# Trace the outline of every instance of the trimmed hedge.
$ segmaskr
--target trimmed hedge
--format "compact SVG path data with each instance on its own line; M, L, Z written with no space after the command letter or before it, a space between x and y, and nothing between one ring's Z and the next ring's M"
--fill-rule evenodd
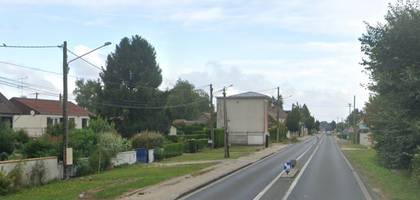
M190 139L192 140L187 140L186 143L184 150L184 152L189 153L195 153L204 148L207 147L208 143L208 139Z
M224 146L224 129L214 129L214 144L215 148L219 148Z
M161 148L155 148L154 155L156 160L163 160L163 159L172 157L182 155L182 154L184 150L184 143L173 143L171 144L167 144L165 145Z
M208 139L208 135L206 134L193 134L189 135L185 135L181 136L184 140L197 139Z

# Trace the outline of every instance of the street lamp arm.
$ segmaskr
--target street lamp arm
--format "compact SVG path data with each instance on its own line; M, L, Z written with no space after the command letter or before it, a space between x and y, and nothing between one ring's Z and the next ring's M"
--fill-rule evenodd
M106 42L105 44L92 50L81 55L67 62L67 64L69 64L74 61L95 51L111 44L111 42Z

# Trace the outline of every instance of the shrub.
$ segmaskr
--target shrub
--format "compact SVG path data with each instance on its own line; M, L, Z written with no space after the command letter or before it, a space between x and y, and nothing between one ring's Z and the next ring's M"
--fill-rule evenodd
M182 133L186 135L193 134L197 134L197 131L203 131L203 129L207 126L204 124L193 124L191 125L185 125L178 128L180 131ZM200 133L198 134L205 134L202 132Z
M32 167L30 177L31 183L34 185L41 185L45 183L45 179L46 169L42 161L36 161L35 165Z
M93 173L93 170L90 164L88 159L78 159L76 165L76 176L84 176Z
M30 139L26 131L22 129L21 129L15 132L15 138L16 142L23 144L27 143L27 141L28 143Z
M192 134L190 135L186 135L180 136L186 140L193 139L207 139L208 137L208 135L206 134Z
M186 143L184 150L185 152L190 153L195 153L207 146L208 142L208 140L206 139L190 139L192 140L187 140Z
M182 155L182 154L184 150L184 144L182 143L174 143L165 145L161 148L156 148L155 151L154 155L156 160L161 160L163 159L172 157Z
M420 184L420 147L417 147L417 151L415 155L413 157L411 161L412 169L412 176L415 182L417 182L417 184Z
M88 129L78 129L71 132L70 137L70 145L74 150L75 157L88 157L91 152L95 149L95 145L97 144L97 136L92 130Z
M57 155L57 148L54 144L50 143L47 139L43 138L39 138L37 139L29 141L31 142L26 143L23 150L24 150L24 154L25 154L27 158L33 158L49 156L53 156Z
M224 145L224 129L215 129L214 132L214 144L215 148L223 147Z
M8 155L10 155L14 150L14 139L13 132L14 132L10 127L8 123L0 123L0 154L2 154L1 157L2 160L7 159Z
M179 136L175 135L167 135L166 138L168 140L174 143L175 143L179 142L180 138Z
M0 172L0 195L5 195L9 193L10 191L11 185L12 183L9 177L7 177L1 170Z
M297 143L298 141L297 137L292 137L290 140L291 143Z
M119 134L110 132L106 132L106 133L100 135L98 139L98 146L106 151L107 151L110 156L115 156L117 153L131 149L131 147L130 142L126 139L122 138Z
M50 135L55 136L63 135L64 131L64 128L62 123L58 123L53 125L48 125L46 130L46 134ZM75 129L76 125L74 121L70 120L68 122L69 130L71 130Z
M133 148L142 148L153 149L157 147L161 147L163 143L164 139L162 135L160 133L156 132L145 131L135 135L131 138Z
M116 133L115 127L113 123L108 123L105 119L98 117L99 118L91 119L89 122L88 129L90 129L95 133L99 133L112 132Z
M111 157L112 157L109 152L102 148L98 147L95 151L93 151L89 158L89 165L92 171L97 171L99 174L99 172L104 170L109 166L111 165Z

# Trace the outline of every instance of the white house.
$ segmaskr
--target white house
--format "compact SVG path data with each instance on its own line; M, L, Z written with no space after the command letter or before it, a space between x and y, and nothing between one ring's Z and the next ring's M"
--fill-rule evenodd
M265 143L265 136L268 135L268 110L270 97L256 92L248 92L226 97L226 104L229 139L229 143L234 144L261 145ZM223 128L224 124L223 97L217 97L217 128Z
M9 100L14 104L14 106L20 110L18 115L13 115L13 128L17 130L22 129L26 130L29 136L34 137L40 136L45 133L46 129L48 125L53 125L62 122L62 106L60 101L56 100L35 99L25 98L13 98ZM68 109L69 123L75 122L75 128L85 128L88 124L89 116L93 114L79 106L78 106L71 102L68 102Z

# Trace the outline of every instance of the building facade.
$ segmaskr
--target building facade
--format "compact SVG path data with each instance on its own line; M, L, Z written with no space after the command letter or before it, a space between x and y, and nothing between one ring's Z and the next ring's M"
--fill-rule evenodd
M265 143L266 137L268 134L268 110L270 98L268 96L254 92L248 92L226 97L227 122L228 124L229 142L232 144L261 145ZM224 128L224 114L223 97L217 97L217 128Z

